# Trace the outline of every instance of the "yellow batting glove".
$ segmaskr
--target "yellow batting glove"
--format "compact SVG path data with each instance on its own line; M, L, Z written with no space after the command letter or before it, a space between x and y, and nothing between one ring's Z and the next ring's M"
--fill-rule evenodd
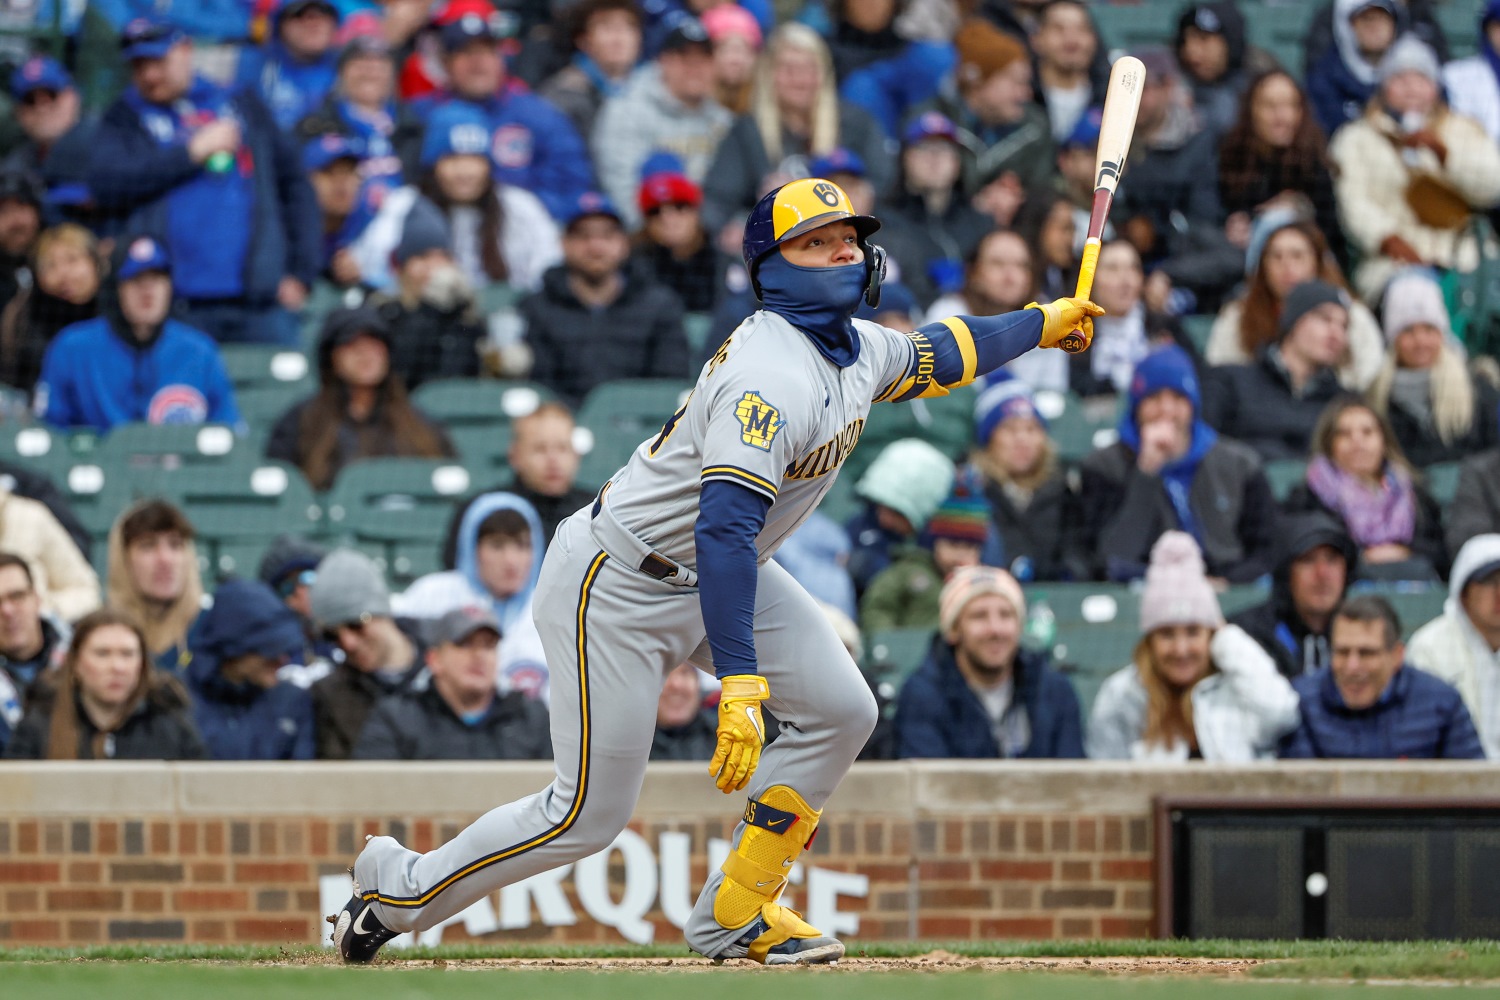
M1081 337L1085 348L1091 343L1093 332L1092 318L1105 315L1105 310L1088 299L1082 298L1064 297L1045 304L1034 302L1028 304L1025 308L1036 309L1044 315L1044 326L1038 346L1046 348L1058 347L1071 334Z
M764 676L753 675L733 675L723 678L716 746L709 768L718 788L727 794L744 788L758 765L765 739L765 729L761 712L761 702L769 697L769 686Z

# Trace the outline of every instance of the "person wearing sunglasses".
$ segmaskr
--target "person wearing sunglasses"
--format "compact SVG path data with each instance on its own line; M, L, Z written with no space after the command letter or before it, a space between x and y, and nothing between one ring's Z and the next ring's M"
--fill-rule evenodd
M321 759L348 759L375 703L384 696L425 686L423 643L413 622L393 618L389 591L380 570L366 555L351 549L336 549L320 562L308 593L310 616L336 646L332 672L312 686L316 735L316 756Z

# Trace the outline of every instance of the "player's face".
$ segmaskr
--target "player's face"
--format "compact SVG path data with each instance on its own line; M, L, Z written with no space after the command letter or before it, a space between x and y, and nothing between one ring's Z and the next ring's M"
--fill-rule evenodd
M780 244L780 252L789 263L800 267L817 268L837 267L863 262L864 254L858 243L858 234L853 224L840 220L817 228Z
M1464 608L1472 623L1482 635L1491 636L1500 630L1500 573L1493 572L1480 579L1473 579L1462 589L1461 600Z
M43 637L40 615L40 602L35 590L22 569L15 566L0 567L0 653L11 659L24 659L35 653L41 646Z
M461 98L472 100L484 100L496 94L504 80L504 66L496 46L488 40L479 39L448 55L445 63L452 91Z
M685 662L667 674L658 703L657 726L665 728L676 728L687 724L699 713L702 703L702 694L699 687L697 669L690 663Z
M1444 341L1444 335L1438 327L1429 323L1416 323L1399 332L1394 345L1397 363L1401 368L1420 370L1428 369L1437 363Z
M498 654L499 636L486 628L480 628L461 643L444 643L434 647L429 663L436 685L462 697L472 698L494 691L498 666Z
M326 216L341 219L346 217L353 212L359 192L361 180L355 160L345 159L336 161L322 170L310 172L309 178L315 193L320 211Z
M1304 112L1302 99L1297 87L1290 77L1279 73L1266 78L1256 91L1250 109L1252 130L1260 140L1275 148L1285 148L1291 145L1301 124Z
M156 326L164 321L171 307L172 289L170 278L162 272L148 272L119 283L118 289L121 312L130 324L140 326Z
M1037 470L1046 455L1047 433L1039 421L1029 416L1014 416L1001 421L992 433L987 449L988 456L1011 477L1027 477Z
M515 422L515 435L507 456L520 484L545 496L560 497L573 487L580 465L580 457L573 445L574 422L560 414L543 414Z
M90 632L80 648L76 659L75 672L84 699L109 709L117 709L124 706L139 682L143 666L142 650L136 633L125 625L110 624L100 626Z
M127 548L126 557L131 581L136 591L149 601L164 604L168 604L180 598L186 589L188 574L188 553L186 540L175 530L151 534L134 540Z
M620 76L635 65L640 56L642 37L639 21L627 12L619 10L605 10L590 16L584 33L578 40L578 49L593 60L608 76Z
M1283 298L1297 285L1317 277L1319 269L1316 249L1305 233L1293 228L1285 228L1271 237L1262 256L1261 267L1270 290L1279 299Z
M1332 545L1320 545L1297 557L1290 566L1288 576L1288 588L1295 608L1304 619L1326 618L1342 600L1347 574L1347 566L1341 553Z
M1351 406L1340 414L1335 424L1330 445L1330 460L1341 470L1351 475L1370 480L1378 479L1382 474L1386 462L1384 433L1375 415L1363 406Z
M1380 621L1359 621L1335 616L1330 635L1331 665L1334 681L1346 706L1354 711L1372 707L1384 692L1400 666L1404 655L1404 646L1398 642L1391 648L1386 648L1385 624Z
M1162 626L1152 631L1148 637L1149 648L1158 673L1167 684L1178 689L1187 689L1207 675L1210 667L1209 649L1213 631L1201 624L1178 624Z
M979 677L998 679L1011 664L1019 645L1021 624L1015 610L1008 600L997 594L990 593L974 598L964 607L955 625L956 639L954 644L958 654Z
M509 598L518 593L529 580L534 560L534 554L530 537L521 538L497 535L491 535L480 539L476 547L477 572L481 582L489 593L497 599Z

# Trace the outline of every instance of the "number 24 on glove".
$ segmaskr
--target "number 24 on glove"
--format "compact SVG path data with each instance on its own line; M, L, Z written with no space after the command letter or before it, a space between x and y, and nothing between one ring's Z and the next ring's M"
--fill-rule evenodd
M709 766L709 773L714 776L717 787L726 794L744 788L758 765L765 739L765 733L760 703L769 697L769 687L765 678L758 675L732 675L722 679L716 748Z

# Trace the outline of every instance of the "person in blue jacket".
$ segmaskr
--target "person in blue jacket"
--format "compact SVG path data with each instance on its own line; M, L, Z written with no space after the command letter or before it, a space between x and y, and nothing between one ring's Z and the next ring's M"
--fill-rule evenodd
M1332 10L1333 42L1307 69L1306 88L1309 104L1325 135L1331 136L1341 126L1358 117L1377 89L1377 68L1382 58L1404 29L1403 7L1394 0L1336 0Z
M193 73L193 44L180 29L161 19L139 18L124 26L121 53L129 63L131 83L99 122L87 173L89 187L99 208L118 227L157 233L169 246L174 262L173 280L188 322L221 342L244 341L296 344L298 327L292 314L301 310L320 263L319 215L312 189L302 171L297 143L277 126L261 100L250 90L229 90Z
M1330 635L1332 666L1298 676L1291 682L1300 696L1301 725L1283 740L1279 754L1281 758L1483 759L1486 754L1460 692L1445 681L1406 663L1399 619L1390 604L1378 595L1366 594L1348 599L1334 614Z
M425 121L438 106L453 101L463 101L481 108L488 119L493 135L491 151L496 181L524 188L539 197L555 219L566 220L580 197L595 187L588 149L569 119L551 103L526 91L520 82L509 80L492 23L477 15L466 15L439 29L449 89L412 103L413 110Z
M338 10L327 0L287 0L278 5L272 14L270 36L263 46L242 48L236 75L236 86L254 90L266 105L277 125L284 130L290 130L305 116L319 106L334 84L339 61L339 51L334 39L339 22Z
M116 294L99 316L64 328L47 348L34 397L34 409L44 421L61 428L84 428L103 433L122 423L141 422L156 424L219 423L238 427L242 424L231 384L216 345L203 333L169 316L173 293L171 260L163 243L143 234L122 241L115 254Z
M194 720L211 760L306 760L314 757L314 720L310 692L278 677L280 666L302 657L303 635L298 617L265 585L257 581L228 580L215 591L213 605L203 615L190 638L192 653L186 676Z
M1084 758L1080 704L1070 682L1050 666L1046 654L1020 649L1019 641L1026 616L1025 600L1019 584L1006 571L982 565L957 569L944 585L940 599L940 631L924 664L905 682L897 699L896 725L897 758Z

